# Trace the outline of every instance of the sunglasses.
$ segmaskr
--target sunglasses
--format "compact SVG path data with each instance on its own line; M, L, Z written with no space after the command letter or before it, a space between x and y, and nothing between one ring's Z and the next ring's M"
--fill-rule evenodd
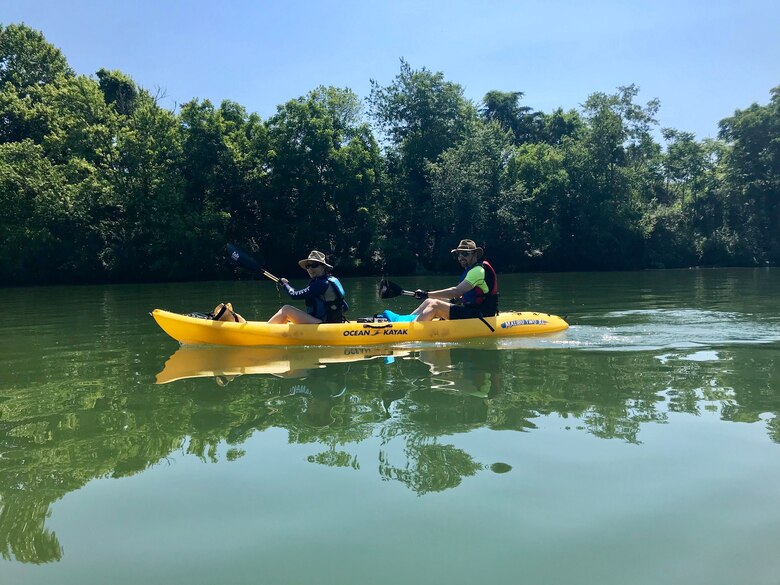
M467 251L458 251L457 254L457 256L463 257L467 257L473 254L473 252Z
M307 269L313 269L323 265L316 263L308 263L303 266Z

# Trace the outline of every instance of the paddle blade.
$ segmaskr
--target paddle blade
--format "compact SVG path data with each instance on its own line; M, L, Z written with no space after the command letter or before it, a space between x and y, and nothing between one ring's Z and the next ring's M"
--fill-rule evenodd
M393 298L404 294L404 290L400 286L395 283L386 279L382 279L379 283L378 290L379 298L384 299Z
M250 255L231 244L227 244L226 247L227 252L232 261L248 270L258 276L263 276L277 283L279 282L279 278L268 272Z
M263 270L259 263L251 256L247 253L228 243L226 247L228 255L233 262L257 274L261 274Z

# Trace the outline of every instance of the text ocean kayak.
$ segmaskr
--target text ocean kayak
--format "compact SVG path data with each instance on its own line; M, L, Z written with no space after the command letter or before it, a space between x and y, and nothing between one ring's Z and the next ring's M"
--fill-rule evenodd
M184 345L270 346L320 345L325 346L357 346L411 342L444 342L489 337L506 337L552 333L566 330L569 325L560 317L538 312L503 312L496 316L483 319L439 320L424 322L388 322L366 323L354 322L312 325L286 324L270 324L266 322L252 321L241 323L208 320L156 309L151 314L161 328L170 336Z

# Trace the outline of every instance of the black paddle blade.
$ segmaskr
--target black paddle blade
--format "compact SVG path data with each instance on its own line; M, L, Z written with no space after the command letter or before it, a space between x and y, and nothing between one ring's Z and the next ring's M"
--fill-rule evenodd
M259 263L247 253L228 243L226 247L228 255L233 262L259 275L263 270Z
M402 288L395 283L386 279L382 279L379 283L378 289L379 297L380 299L384 299L393 298L402 295L404 292Z
M278 283L280 279L267 271L250 255L231 244L226 244L226 250L232 261L248 270L258 276L264 276L276 283Z

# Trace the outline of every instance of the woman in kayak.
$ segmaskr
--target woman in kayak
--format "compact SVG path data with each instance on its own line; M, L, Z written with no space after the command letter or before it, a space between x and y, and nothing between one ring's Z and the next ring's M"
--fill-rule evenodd
M345 293L340 281L329 273L334 268L326 262L325 254L313 249L307 258L299 261L299 265L306 270L311 280L305 288L296 290L291 286L286 278L281 278L280 283L292 299L305 299L306 312L290 305L285 305L267 321L276 324L288 323L307 324L332 323L340 323L344 320L343 314L348 308L345 298Z
M493 316L498 313L498 279L492 266L483 257L485 251L472 240L464 239L451 252L464 270L460 282L456 286L440 290L426 291L419 289L415 291L415 297L424 301L409 315L397 315L388 311L384 311L390 321L429 321L436 318L453 320ZM450 303L447 299L459 299L459 304Z

